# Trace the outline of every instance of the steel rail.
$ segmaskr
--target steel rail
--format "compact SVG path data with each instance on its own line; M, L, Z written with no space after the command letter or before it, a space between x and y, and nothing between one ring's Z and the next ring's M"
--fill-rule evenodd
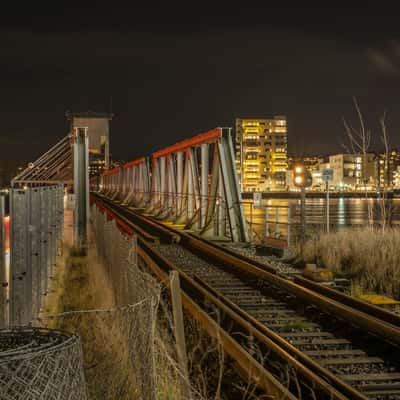
M400 315L386 310L377 306L355 298L333 289L315 282L303 277L297 275L293 277L294 282L327 297L337 301L343 304L365 313L390 324L400 328ZM188 235L224 252L242 260L274 274L277 274L276 269L271 265L267 263L262 263L228 248L223 247L216 243L212 242L188 232Z
M199 322L210 336L220 340L224 349L235 361L238 367L238 371L244 379L248 379L271 396L271 399L279 399L296 400L297 398L286 388L268 371L256 360L214 320L194 301L190 297L184 290L182 293L182 304L192 317ZM168 272L172 270L178 270L180 275L182 285L192 284L193 288L201 288L191 278L174 266L160 254L145 240L138 235L138 256L142 258L145 263L161 282L168 282ZM113 208L111 212L107 207L112 207L101 200L95 203L109 215L117 219L121 219L128 227L125 232L131 232L135 230L133 222L129 220ZM165 269L160 268L161 264Z
M207 258L211 257L213 260L223 264L228 264L235 268L238 272L245 272L256 277L264 280L284 289L290 293L300 298L308 303L317 305L321 310L340 317L350 323L378 336L383 338L389 342L398 346L400 345L400 331L398 327L365 312L351 307L336 300L323 295L308 288L300 285L276 274L276 271L272 272L264 268L262 264L242 256L238 257L236 253L226 251L221 247L187 233L174 230L172 227L165 225L155 219L142 216L132 210L117 204L108 201L109 204L119 207L130 213L135 220L140 220L143 228L146 223L151 224L153 230L159 228L164 236L167 232L174 233L180 237L180 243L189 249L200 253Z
M400 315L389 311L377 306L355 298L321 284L312 281L296 274L293 279L298 285L303 286L320 294L365 313L390 324L400 328ZM192 233L186 233L190 236L207 244L208 245L258 267L274 274L278 274L275 268L271 265L267 263L262 263L247 256L221 246L217 243L211 242Z
M151 246L145 243L139 244L157 263L166 266L170 270L174 269L179 271L183 287L187 284L190 288L200 293L203 298L212 303L227 316L228 316L251 335L256 338L276 354L281 359L293 366L299 375L309 382L313 384L315 389L325 394L330 399L341 399L343 400L348 398L360 400L364 400L367 398L359 392L342 382L332 374L326 371L324 378L328 378L329 382L323 379L304 365L292 355L287 352L278 344L268 336L271 335L279 336L260 323L256 326L252 323L256 320L231 302L224 296L213 289L199 278L193 279L160 254ZM335 389L337 384L346 393L342 393ZM301 353L297 350L297 356ZM281 342L285 342L281 337ZM260 330L260 326L264 327Z
M135 220L135 224L140 227L144 230L150 231L152 235L161 237L159 238L166 243L178 243L180 239L180 235L176 232L172 232L171 230L164 226L159 224L158 222L152 221L140 215L135 212L129 207L121 205L111 201L103 196L96 195L104 204L108 204L110 206L116 206L123 209L126 212L130 213Z
M198 278L195 280L191 278L157 252L153 247L143 241L139 240L139 246L145 251L150 254L157 264L161 264L165 266L170 270L175 269L179 270L181 277L183 283L189 284L191 289L201 293L202 297L212 302L221 310L233 320L249 332L253 336L274 352L277 356L294 367L298 374L306 380L314 385L318 385L319 390L329 398L336 399L353 399L366 400L365 396L341 380L329 371L319 365L274 332L266 327L239 307ZM122 218L129 223L129 220L114 210L117 217Z
M304 377L312 378L311 372L324 379L322 384L326 385L327 382L346 396L352 399L366 399L366 397L339 378L327 369L321 366L278 334L260 322L233 302L210 286L210 285L202 281L202 285L211 293L225 304L242 318L249 323L256 329L253 333L257 338L260 332L272 341L276 347L277 351L281 352L283 351L288 353L294 361L293 363Z
M296 400L297 398L292 394L268 371L256 360L214 320L195 302L183 290L182 295L182 302L183 306L195 320L197 320L211 337L219 340L225 352L234 359L238 367L238 371L243 378L252 382L267 393L273 399L281 399ZM159 280L164 282L168 281L168 274L162 270L148 253L148 249L144 250L139 244L138 249L138 256L142 258L145 263L156 276ZM182 272L178 270L182 280L187 281Z
M377 306L355 298L338 291L312 281L303 277L295 276L293 281L298 284L314 291L348 306L368 314L383 321L398 327L400 328L400 315L386 310Z
M238 271L242 271L271 283L279 287L284 289L288 292L309 303L317 305L321 310L340 317L348 322L374 334L398 346L400 345L400 330L395 326L370 315L315 292L305 287L299 285L289 280L255 266L248 262L237 258L191 236L181 233L181 243L187 246L191 249L202 253L202 254L212 258L216 261L226 264L228 263Z
M138 235L142 237L147 241L153 243L159 243L159 238L147 232L121 215L120 214L116 221L117 225L124 231L129 234L134 234ZM94 204L109 216L114 216L105 205L98 199L91 200L91 205Z

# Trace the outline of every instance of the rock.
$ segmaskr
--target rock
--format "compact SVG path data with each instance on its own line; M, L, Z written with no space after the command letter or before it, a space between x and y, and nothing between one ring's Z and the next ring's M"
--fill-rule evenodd
M333 275L332 271L325 269L319 268L318 269L316 264L306 264L306 267L304 268L303 275L308 278L317 282L328 282L333 281Z

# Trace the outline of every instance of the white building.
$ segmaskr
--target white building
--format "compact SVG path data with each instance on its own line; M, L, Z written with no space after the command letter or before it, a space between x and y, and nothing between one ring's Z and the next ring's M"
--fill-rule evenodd
M393 176L393 187L396 189L400 189L400 166L397 166L397 169L394 171Z
M336 190L362 190L366 188L370 190L374 189L376 184L376 176L377 178L375 156L373 153L368 153L364 156L363 154L338 154L329 156L329 164L333 171L333 180L331 184Z

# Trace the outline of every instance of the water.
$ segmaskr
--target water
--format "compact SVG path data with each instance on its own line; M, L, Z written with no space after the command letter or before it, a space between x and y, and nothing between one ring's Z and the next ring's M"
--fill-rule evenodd
M299 232L300 220L300 199L262 199L262 208L253 208L251 199L244 201L244 208L248 226L252 223L255 234L255 239L265 235L266 229L266 207L268 207L269 213L269 230L271 236L287 236L288 208L290 208L291 219L290 217L292 236ZM376 199L354 198L330 198L330 230L332 231L350 227L365 226L368 222L369 209L372 210L372 214L374 218L374 224L379 224L381 221L381 203ZM306 199L306 219L307 227L309 232L317 233L326 230L326 199L313 198L311 199ZM391 215L391 221L393 226L400 226L400 197L386 201L386 213ZM276 222L276 209L278 209L278 224L274 223Z

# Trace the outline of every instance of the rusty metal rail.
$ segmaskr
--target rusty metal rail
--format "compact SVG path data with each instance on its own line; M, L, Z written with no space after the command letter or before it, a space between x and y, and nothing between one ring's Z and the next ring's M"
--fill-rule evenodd
M181 239L181 243L191 249L202 253L220 263L229 263L229 265L238 270L258 277L286 290L307 303L313 304L322 310L340 317L348 322L385 339L394 344L400 345L400 330L395 326L337 301L324 296L305 287L299 285L289 280L255 266L249 262L245 261L214 247L209 245L205 242L196 240L193 236L182 234Z
M151 221L152 233L156 236L156 226L160 228L161 235L168 243L179 242L183 246L193 252L223 265L228 265L239 273L257 278L281 288L307 303L312 305L347 322L384 339L390 343L398 346L400 342L399 327L391 323L397 321L388 319L385 313L368 313L368 308L353 307L350 302L346 302L340 297L334 297L332 293L323 293L323 288L310 286L306 288L307 282L296 283L277 275L273 268L257 262L244 256L239 256L234 252L226 249L190 234L179 232L152 219ZM201 307L205 300L212 303L235 323L241 329L254 337L273 352L274 356L295 368L300 377L306 382L317 388L320 398L345 399L366 399L365 395L361 393L298 349L227 298L200 279L193 279L180 270L185 296L189 296L185 304L194 303L186 307L191 315L202 323L209 334L215 333L214 320L208 327L204 315L209 318L206 313L200 318L199 310L194 311L194 306L198 307L204 313ZM233 338L224 340L224 347L227 353L234 357L241 357L239 370L247 376L253 376L255 370L259 374L265 373L252 363L241 352L245 351ZM125 223L140 222L141 228L145 230L146 223L149 219L106 199L101 199L104 205L111 208ZM144 240L140 245L143 258L151 259L153 264L152 270L157 266L161 265L166 269L179 269L166 259ZM256 378L257 382L268 382L259 386L266 390L271 390L271 386L274 382L269 378L270 373L261 366L268 375ZM232 344L232 340L240 347L240 351ZM178 241L175 236L180 236ZM225 330L224 334L229 335Z
M254 337L270 350L276 358L294 368L299 377L316 391L318 398L342 400L350 398L363 400L367 398L339 380L328 371L321 377L304 365L301 360L296 359L301 353L288 343L283 341L292 348L292 354L282 347L277 338L282 339L260 323L256 324L256 320L225 298L208 287L206 283L199 279L194 280L180 270L181 284L185 292L183 303L193 318L197 319L211 336L215 337L216 333L222 337L224 349L238 364L239 370L245 379L249 378L268 393L273 394L279 398L296 398L277 382L273 375L252 358L242 346L229 336L229 334L220 327L216 328L216 322L209 317L197 303L213 303L225 316L229 316L238 328L248 335ZM172 269L179 269L166 259L149 243L139 239L139 254L150 268L160 279L165 280L167 272ZM113 210L114 214L129 225L129 220L123 213L132 211L122 210L118 205L107 203Z
M305 278L296 275L293 280L298 284L320 294L337 301L343 304L365 313L382 321L400 328L400 315L386 310L377 306L355 298L338 291L322 285Z
M389 311L377 306L355 298L343 293L318 283L312 281L296 274L293 279L295 283L338 302L344 305L348 306L396 327L400 328L400 315ZM187 234L193 238L217 249L236 258L249 263L263 270L265 270L273 274L277 273L276 269L271 265L267 263L261 263L242 254L236 252L228 248L223 247L216 243L205 240L205 239L189 233Z
M211 337L219 339L226 353L231 356L235 363L240 374L244 379L248 380L264 391L269 395L271 399L296 400L297 398L286 388L267 370L255 359L214 320L185 292L182 295L182 303L184 307L191 316L200 323L205 330ZM149 242L143 239L139 233L138 240L138 256L142 258L151 271L160 281L167 282L168 274L169 271L176 269L171 263L155 250ZM181 285L195 297L199 297L204 296L208 301L212 300L202 288L189 277L180 270ZM107 202L97 197L94 201L97 205L101 207L128 226L132 227L132 232L136 232L136 224L132 223L128 218L118 211ZM344 400L344 398L338 397L337 399Z
M198 321L210 336L219 339L225 351L235 361L243 378L254 383L275 399L280 399L295 400L296 398L269 372L258 362L223 329L194 301L186 293L182 293L182 303L184 307L193 318ZM154 261L155 250L147 246L139 246L138 251L138 256L142 258L151 271L157 276L159 280L164 282L168 281L168 276L167 272L159 267L161 255L156 256L158 262ZM187 285L191 279L180 271L180 277ZM176 269L165 260L162 261L163 267L168 266L168 270Z

